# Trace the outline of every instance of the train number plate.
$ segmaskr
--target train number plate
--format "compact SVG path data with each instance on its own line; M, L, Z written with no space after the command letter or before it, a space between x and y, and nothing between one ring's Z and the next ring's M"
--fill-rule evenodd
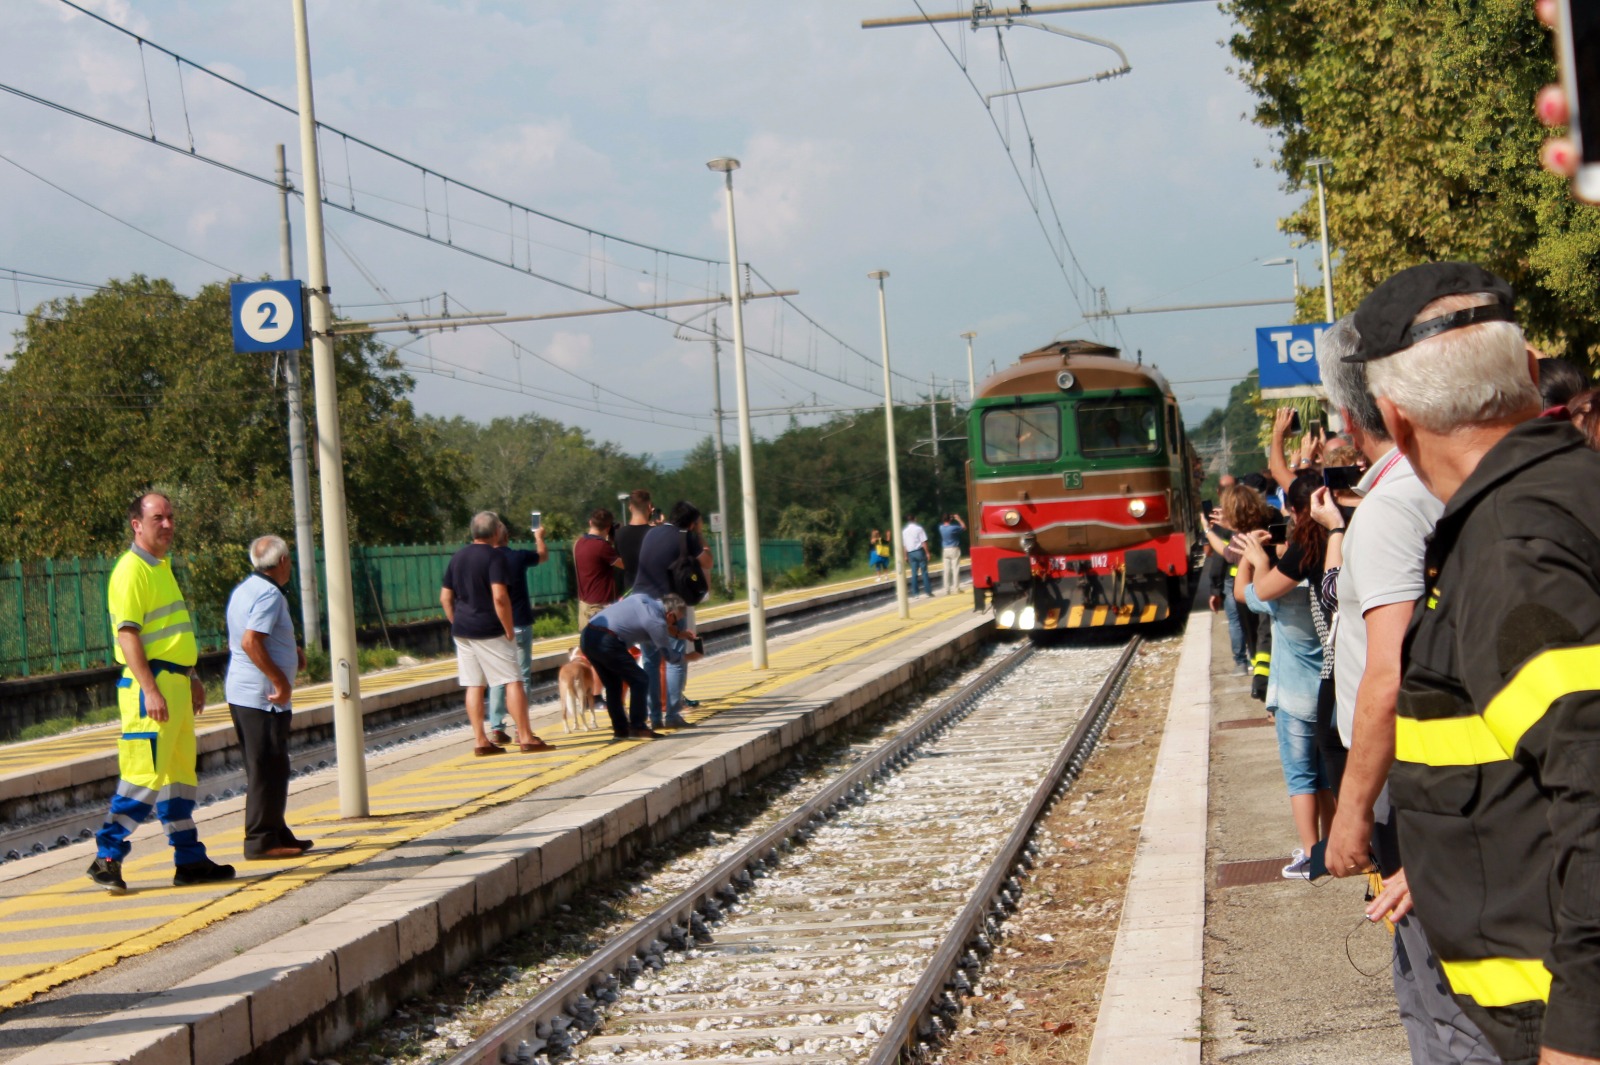
M1081 471L1068 471L1063 474L1064 489L1078 489L1083 487L1082 475Z
M1091 567L1097 570L1104 570L1110 567L1109 555L1105 554L1090 555L1090 561Z

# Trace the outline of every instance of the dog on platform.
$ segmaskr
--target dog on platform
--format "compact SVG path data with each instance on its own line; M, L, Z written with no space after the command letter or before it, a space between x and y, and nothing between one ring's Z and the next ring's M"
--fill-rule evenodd
M563 709L563 724L567 732L592 730L598 727L595 709L595 696L602 689L598 673L578 648L573 647L567 663L562 665L558 672L558 687Z

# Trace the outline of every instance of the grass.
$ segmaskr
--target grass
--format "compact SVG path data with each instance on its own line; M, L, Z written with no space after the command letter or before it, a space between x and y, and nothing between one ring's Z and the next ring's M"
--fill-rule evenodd
M80 718L68 716L51 718L25 727L17 738L22 741L41 739L61 734L84 725L99 724L117 720L119 716L119 710L115 707L101 707L89 712Z

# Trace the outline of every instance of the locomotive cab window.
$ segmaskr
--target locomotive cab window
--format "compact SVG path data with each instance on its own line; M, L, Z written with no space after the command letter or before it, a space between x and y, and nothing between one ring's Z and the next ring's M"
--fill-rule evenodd
M984 461L990 465L1049 462L1057 459L1061 452L1060 409L1053 404L989 409L983 416L982 427Z
M1080 452L1086 457L1107 457L1152 454L1159 450L1160 413L1157 400L1131 398L1106 400L1086 400L1078 405L1077 414Z

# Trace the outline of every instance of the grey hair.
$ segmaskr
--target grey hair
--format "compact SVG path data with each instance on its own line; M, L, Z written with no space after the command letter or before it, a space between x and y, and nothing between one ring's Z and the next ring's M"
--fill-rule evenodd
M1374 360L1369 370L1370 388L1375 395L1389 400L1421 428L1441 435L1460 428L1503 420L1541 404L1539 391L1528 370L1527 346L1520 328L1512 322L1492 321L1454 329L1425 339L1386 358ZM1428 304L1414 319L1414 323L1495 301L1487 292L1443 296Z
M665 613L676 613L681 618L687 610L687 605L681 597L675 594L669 593L662 596L660 601Z
M501 521L498 515L488 510L475 514L471 521L470 528L470 535L473 540L487 540L492 539L496 536L501 525Z
M1359 345L1359 334L1355 328L1353 312L1341 318L1324 332L1318 346L1318 360L1322 382L1333 407L1346 413L1353 426L1367 436L1384 441L1390 440L1368 383L1367 364L1344 362L1343 358L1354 353Z
M276 535L269 534L257 538L250 544L249 553L252 566L257 570L272 570L288 557L289 549L284 539Z

